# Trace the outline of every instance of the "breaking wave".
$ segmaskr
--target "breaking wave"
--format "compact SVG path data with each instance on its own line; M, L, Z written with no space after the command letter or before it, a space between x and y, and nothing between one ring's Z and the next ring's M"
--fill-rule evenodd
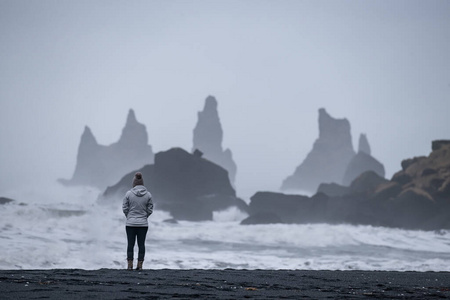
M157 211L150 218L150 224L146 245L146 268L178 268L182 269L205 268L278 269L427 271L450 271L450 235L448 231L429 232L366 226L316 224L294 225L280 224L243 226L238 223L248 215L235 208L214 213L213 221L203 222L163 222L172 217L167 212ZM124 268L126 263L126 248L125 219L121 211L120 198L116 205L102 206L96 203L97 191L85 189L71 189L70 196L48 195L43 199L33 197L34 201L8 203L0 206L0 269L36 269L69 268L95 269L104 268Z

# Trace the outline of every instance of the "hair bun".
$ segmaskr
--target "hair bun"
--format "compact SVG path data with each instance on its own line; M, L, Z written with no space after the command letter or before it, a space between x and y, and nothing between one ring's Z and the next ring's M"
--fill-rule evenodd
M139 172L138 171L135 175L135 176L137 179L141 179L142 178L142 174Z

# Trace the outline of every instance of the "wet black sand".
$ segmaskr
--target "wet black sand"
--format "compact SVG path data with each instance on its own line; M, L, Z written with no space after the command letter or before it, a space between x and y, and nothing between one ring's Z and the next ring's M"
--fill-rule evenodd
M0 270L0 299L152 299L176 298L181 299L199 298L214 299L299 299L303 298L318 299L328 298L333 299L377 298L386 299L415 299L450 298L450 272L388 272L366 271L315 271L271 270L154 270L133 271L104 269L96 270L58 269L56 270Z

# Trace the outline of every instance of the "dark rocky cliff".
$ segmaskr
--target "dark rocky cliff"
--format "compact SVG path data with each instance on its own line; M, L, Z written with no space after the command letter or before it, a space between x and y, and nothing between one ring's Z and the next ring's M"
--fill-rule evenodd
M160 152L155 155L155 163L129 173L122 178L117 184L106 189L99 201L105 203L114 203L120 205L126 191L131 188L132 180L135 172L139 171L143 174L144 184L152 194L156 209L170 212L175 219L197 221L212 220L213 212L222 210L232 207L236 207L245 212L247 211L247 206L244 201L238 198L229 180L227 171L220 166L197 155L191 154L180 148L173 148L167 151Z
M299 196L276 193L255 193L249 206L252 214L243 224L248 224L252 222L264 223L264 219L251 217L264 213L272 220L289 223L343 223L393 227L412 229L431 230L450 229L450 141L433 141L432 151L428 156L416 157L402 161L402 169L393 176L391 180L387 180L373 171L365 172L352 181L349 187L336 184L321 184L316 195L312 197Z

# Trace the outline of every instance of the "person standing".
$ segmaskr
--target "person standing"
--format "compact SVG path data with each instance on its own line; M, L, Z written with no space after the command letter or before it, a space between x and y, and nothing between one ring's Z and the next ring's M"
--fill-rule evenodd
M153 203L151 194L144 185L142 174L138 171L134 176L132 185L134 187L127 192L123 200L122 208L126 218L127 249L128 271L133 269L134 247L137 237L138 249L138 261L136 270L142 270L143 263L145 255L145 241L148 228L148 218L153 212Z

